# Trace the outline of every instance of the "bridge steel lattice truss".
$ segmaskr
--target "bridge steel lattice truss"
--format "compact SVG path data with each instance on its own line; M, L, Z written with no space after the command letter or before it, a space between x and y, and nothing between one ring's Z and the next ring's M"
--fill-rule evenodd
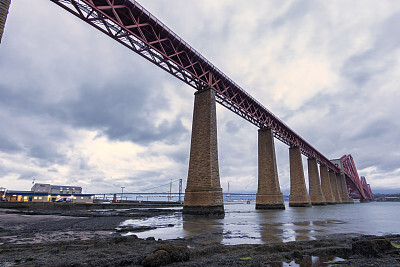
M347 188L350 196L355 199L364 199L375 200L369 184L367 184L366 178L363 176L359 177L354 161L351 155L345 155L340 158L343 166L343 171L345 175L346 179Z
M324 165L338 174L341 170L322 154L291 129L283 122L193 48L138 3L133 0L50 0L115 40L197 90L210 86L216 88L216 101L228 109L260 128L267 127L272 128L276 138L291 147L299 147L303 155L309 158L315 158L319 164ZM357 191L362 191L362 187L357 184ZM361 194L363 198L366 194Z

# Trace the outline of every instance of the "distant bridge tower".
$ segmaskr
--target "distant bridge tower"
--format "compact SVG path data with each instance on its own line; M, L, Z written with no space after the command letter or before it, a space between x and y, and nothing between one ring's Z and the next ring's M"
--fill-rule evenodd
M1 0L0 3L0 44L1 42L2 37L4 30L5 24L8 12L11 0Z
M182 179L179 179L179 198L178 202L182 202L181 198L182 192Z

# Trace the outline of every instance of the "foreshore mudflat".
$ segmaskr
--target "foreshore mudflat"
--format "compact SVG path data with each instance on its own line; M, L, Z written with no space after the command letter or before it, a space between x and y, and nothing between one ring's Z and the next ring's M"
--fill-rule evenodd
M157 266L165 265L176 266L281 266L285 263L296 263L302 266L325 266L332 263L336 266L400 266L400 235L376 236L366 236L353 234L322 236L316 240L269 244L245 245L224 245L219 243L203 242L208 236L168 240L155 240L154 238L140 239L134 235L128 236L123 236L115 230L121 222L129 218L144 218L177 211L165 209L157 209L98 212L88 211L59 212L51 211L23 211L0 209L0 266L28 265L33 266Z

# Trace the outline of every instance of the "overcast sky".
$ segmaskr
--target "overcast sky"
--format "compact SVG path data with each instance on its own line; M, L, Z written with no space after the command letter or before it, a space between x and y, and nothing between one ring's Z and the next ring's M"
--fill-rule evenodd
M87 193L120 192L123 185L126 192L138 192L181 178L186 182L189 152L194 89L183 83L48 0L13 0L0 49L0 186L10 189L29 190L33 182L82 186ZM399 0L271 1L233 1L141 0L141 4L328 158L338 158L345 154L352 154L360 175L365 175L374 192L400 192L400 4ZM221 106L217 107L219 156L221 184L226 193L228 181L232 192L257 192L257 128ZM275 139L281 188L285 195L289 193L288 147ZM306 158L302 157L306 173Z

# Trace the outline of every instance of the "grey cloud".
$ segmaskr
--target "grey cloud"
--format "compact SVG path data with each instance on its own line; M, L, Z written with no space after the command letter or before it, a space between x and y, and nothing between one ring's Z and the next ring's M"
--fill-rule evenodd
M99 129L111 139L132 141L139 144L148 144L155 141L162 140L173 144L179 141L182 135L187 132L179 117L175 118L171 121L164 120L161 124L155 125L154 120L156 120L158 114L169 111L170 105L160 92L154 91L154 86L148 84L145 86L141 84L133 86L129 86L125 84L111 84L98 89L89 88L81 90L80 98L76 101L68 101L64 107L64 113L65 119L75 126L94 129Z
M172 160L177 163L186 165L188 163L190 142L190 135L189 133L184 135L186 137L180 142L185 142L186 144L185 146L181 147L173 148L175 147L170 147L166 149L161 150L161 151L156 148L152 151L150 152L146 151L145 153L139 153L138 156L143 158L151 156L156 157L160 156L164 156Z
M315 1L299 0L297 1L293 1L292 3L285 13L280 16L272 21L271 25L273 28L277 28L286 24L287 23L293 23L304 17L310 10L311 9L316 7L314 6L319 4Z
M88 161L89 161L89 159L81 157L80 159L79 168L81 170L90 170L94 167L90 166L90 165Z
M22 149L15 141L8 137L0 134L0 151L2 151L8 153L13 153L20 152ZM0 131L1 132L5 133L5 129L1 130Z
M38 177L40 175L36 172L31 172L27 171L29 172L24 172L18 176L20 177L16 178L19 180L28 180L33 181L33 179Z
M61 152L57 151L57 147L55 144L51 145L49 145L45 143L39 143L41 144L33 145L29 150L29 156L40 160L40 166L44 167L54 163L61 164L65 163L65 154Z
M46 170L49 172L58 173L58 169L54 168L51 168Z
M400 37L398 33L398 29L400 26L400 13L396 13L377 26L374 32L375 40L372 47L361 53L352 56L343 65L341 73L344 77L347 77L353 81L357 86L364 86L376 76L384 74L387 70L391 68L396 64L396 59L392 57L394 52L399 51L400 47Z

